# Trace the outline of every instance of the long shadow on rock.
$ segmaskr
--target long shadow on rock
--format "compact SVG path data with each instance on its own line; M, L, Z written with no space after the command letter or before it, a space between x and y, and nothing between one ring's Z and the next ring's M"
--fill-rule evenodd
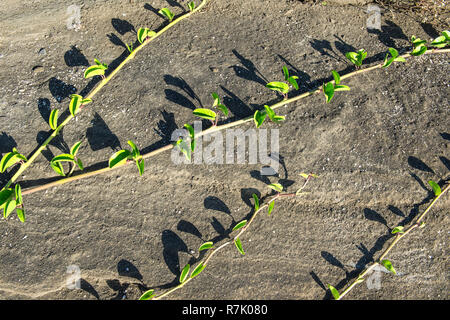
M239 119L247 117L253 115L256 110L250 107L245 103L236 95L232 92L226 88L222 86L219 87L224 91L227 96L224 97L223 100L224 105L226 105L230 111L235 117L237 119Z
M38 101L38 110L45 122L48 123L50 117L51 109L51 105L49 99L45 98L39 98Z
M98 113L94 113L94 118L91 122L92 126L87 129L86 136L88 140L90 146L93 151L99 150L110 147L114 151L120 150L121 146L120 142L117 136L111 132L108 126L101 117Z
M117 46L123 47L123 48L127 49L127 47L123 41L113 33L109 34L107 36L111 43L112 43Z
M174 275L178 277L181 273L180 268L179 256L179 252L189 253L188 247L185 243L177 234L170 230L164 230L162 234L162 242L164 247L163 252L164 260L167 265L169 269Z
M153 129L155 133L157 133L161 138L161 140L156 142L149 146L142 149L140 153L144 154L158 149L169 144L172 138L172 134L178 127L175 121L173 113L168 113L167 111L163 110L161 113L163 117L163 120L160 120L157 125L158 128Z
M380 42L381 42L388 47L390 47L398 49L398 48L395 43L394 39L408 40L408 38L404 33L402 29L396 24L390 20L386 20L386 24L388 24L381 27L381 31L376 29L368 29L368 33L372 33L377 35Z
M434 39L441 35L440 34L431 24L427 23L421 23L421 26L423 29L427 34L429 36Z
M434 171L427 165L421 160L413 156L409 156L408 159L408 164L412 167L416 169L434 174Z
M80 279L80 289L81 289L87 292L92 295L98 300L100 299L98 292L95 289L91 284L84 279Z
M115 30L121 35L123 35L128 32L132 32L136 33L135 27L132 24L125 20L114 18L111 21L111 23Z
M365 208L364 210L364 214L365 218L369 220L378 222L384 225L390 230L389 225L388 227L387 222L380 214L373 210L368 208Z
M206 209L210 209L222 212L229 214L231 214L231 212L230 210L224 202L217 197L215 196L208 196L208 197L204 199L204 205Z
M110 280L106 280L107 285L112 289L112 290L117 292L117 296L113 298L111 299L113 300L123 300L126 295L126 291L129 285L128 283L122 283L118 280L116 279L112 279Z
M258 83L264 86L269 82L255 66L251 60L247 59L240 54L237 50L233 49L232 52L239 60L243 67L235 65L231 67L237 76L247 80L253 81Z
M54 77L52 77L49 81L49 89L53 97L60 103L66 98L73 94L77 93L77 88L72 85L67 84L60 80Z
M180 221L177 226L177 230L191 234L197 237L202 240L203 240L201 232L191 223L185 220L180 220Z
M88 67L89 63L85 56L82 53L76 46L71 46L71 49L65 52L64 57L65 62L67 66L72 67L83 66Z
M130 277L142 282L143 278L143 277L135 265L125 259L121 259L118 264L117 266L117 270L119 275L122 276Z
M167 74L163 76L165 83L168 85L174 86L181 90L185 93L192 99L197 101L200 107L204 106L203 105L199 97L189 85L182 77L175 77ZM187 107L192 109L191 104L195 109L195 104L190 101L189 100ZM170 97L167 97L169 101L174 101ZM188 99L182 95L183 99ZM168 96L167 92L165 96ZM174 102L178 103L179 102L175 101ZM180 104L184 106L186 105ZM177 93L180 95L182 94Z

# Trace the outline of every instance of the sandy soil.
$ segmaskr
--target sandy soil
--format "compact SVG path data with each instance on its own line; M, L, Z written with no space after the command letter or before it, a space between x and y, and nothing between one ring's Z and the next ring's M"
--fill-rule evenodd
M279 128L282 165L278 176L259 177L260 165L174 165L168 152L148 160L145 174L140 178L134 166L24 197L28 220L23 224L15 217L0 220L0 299L137 299L146 288L155 288L158 293L174 285L184 264L197 261L193 253L204 241L223 241L233 225L251 213L251 194L268 195L267 183L280 182L292 193L302 184L301 172L315 172L321 177L308 185L309 195L277 203L273 215L259 217L242 239L246 253L243 257L232 247L218 253L198 279L171 295L169 299L329 299L328 282L340 289L389 244L391 227L410 222L431 201L428 179L443 182L449 175L449 55L435 55L418 58L345 81L352 91L338 93L329 105L317 95L277 110L286 117L286 124L267 124L265 128ZM89 170L102 166L115 150L127 147L127 140L133 140L145 153L167 144L173 130L195 120L191 109L212 103L210 93L216 90L237 120L280 98L264 86L267 81L282 80L281 66L287 65L291 73L300 77L300 93L313 88L329 79L332 68L346 74L354 69L343 56L346 51L364 48L369 52L367 64L381 62L389 46L405 50L411 34L426 39L437 37L440 26L425 25L402 13L382 12L382 32L368 32L366 5L317 4L288 1L215 0L199 13L177 25L146 48L95 97L95 101L64 128L63 133L19 180L24 189L40 185L55 177L48 160L83 138L79 154ZM0 1L0 8L0 86L0 151L2 155L15 147L28 156L48 134L49 108L66 111L71 93L87 94L93 83L83 78L84 69L97 58L114 67L127 53L121 42L134 43L138 27L159 28L165 20L154 12L168 6L179 15L182 11L175 1L71 1L81 6L81 29L68 29L67 1L55 0ZM399 275L382 274L379 289L360 285L348 296L353 299L449 299L449 196L438 203L426 220L428 226L413 233L389 255ZM69 265L78 265L81 272L81 289L67 289ZM0 175L2 186L11 175Z

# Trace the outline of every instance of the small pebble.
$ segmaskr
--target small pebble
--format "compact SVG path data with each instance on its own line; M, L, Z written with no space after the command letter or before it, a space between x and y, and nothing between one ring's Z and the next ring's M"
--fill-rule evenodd
M35 74L38 73L42 72L44 71L44 67L42 66L36 66L32 68L32 70Z
M210 67L210 70L215 73L219 72L218 68L214 67Z
M38 53L40 55L45 55L46 53L46 52L45 48L41 48Z

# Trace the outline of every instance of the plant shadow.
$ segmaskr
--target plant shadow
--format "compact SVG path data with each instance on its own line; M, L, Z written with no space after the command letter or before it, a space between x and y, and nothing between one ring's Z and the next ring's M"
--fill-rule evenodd
M119 140L117 136L110 130L108 126L105 122L97 112L95 112L93 120L91 120L91 127L87 128L86 135L87 139L92 151L100 150L106 148L111 148L111 150L116 151L121 150L121 145Z

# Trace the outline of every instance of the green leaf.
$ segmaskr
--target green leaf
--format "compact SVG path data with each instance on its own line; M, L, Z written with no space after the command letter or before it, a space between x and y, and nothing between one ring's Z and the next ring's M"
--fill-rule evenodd
M390 54L386 54L386 55L383 66L381 67L386 68L394 62L395 58L392 58L388 59L389 55Z
M392 264L389 260L385 259L381 261L381 263L388 271L394 273L392 274L396 274L396 272Z
M282 192L283 188L283 186L281 184L277 183L273 184L269 184L268 187L278 192Z
M11 197L13 193L13 190L10 188L5 188L7 189L2 189L0 192L0 207L4 205Z
M356 52L348 52L346 53L345 54L345 55L353 64L358 65L358 56Z
M192 141L195 137L195 132L193 127L189 124L185 124L184 126L188 131L191 139Z
M419 46L413 49L413 51L411 53L412 56L419 56L423 54L427 51L427 47L423 45L422 45L420 46Z
M183 139L179 139L176 143L176 145L185 156L187 160L191 161L191 156L192 144L190 149L186 143Z
M274 207L275 201L271 201L268 207L268 216L270 216L272 212Z
M16 184L15 187L15 191L16 205L21 205L23 202L21 188L19 184Z
M243 228L247 223L247 220L243 220L241 221L237 224L236 224L232 230L233 231Z
M289 77L289 72L286 66L284 66L282 67L285 80L286 81L288 81Z
M393 58L397 58L399 55L398 51L394 48L390 48L388 49L392 57Z
M61 162L55 162L57 163L51 162L50 163L50 164L54 171L58 174L62 176L65 176L64 170L62 166Z
M16 207L17 206L16 201L15 199L10 199L9 202L8 200L4 206L4 218L8 218L8 217Z
M198 108L193 111L193 114L199 117L210 120L215 120L216 116L216 113L213 111L209 109L203 108Z
M406 59L403 57L400 56L396 58L395 57L394 62L406 62Z
M170 23L173 20L174 16L174 14L167 8L163 8L157 12L162 15L168 19Z
M217 93L216 92L212 92L211 94L214 100L213 107L217 106L220 102L220 99Z
M436 197L440 195L441 193L441 189L439 185L437 183L432 180L431 180L429 181L428 182L430 186L431 186Z
M100 76L104 75L106 68L102 65L94 65L89 67L85 70L84 77L87 79L96 76Z
M308 179L309 178L309 174L304 173L300 173L300 174L303 178Z
M431 46L437 47L438 48L442 48L446 46L447 45L447 41L445 37L446 36L439 36L431 42Z
M195 4L194 1L192 1L188 3L189 10L192 12L195 8Z
M198 250L200 253L200 251L209 249L213 246L213 242L207 242L203 243L199 248Z
M393 234L400 233L404 233L404 227L402 226L398 226L394 228L393 228L391 232Z
M56 156L50 161L54 163L65 161L74 162L75 160L73 155L69 154L63 154Z
M25 221L25 212L23 208L16 208L16 212L19 219L23 224Z
M334 87L333 83L329 82L323 85L323 91L326 97L326 102L329 103L333 97L334 95Z
M137 38L140 43L143 43L145 40L148 34L149 30L148 28L139 28L137 34Z
M334 70L331 71L336 85L339 85L340 81L340 77L338 73Z
M121 165L127 162L128 158L131 156L131 152L128 150L120 150L111 156L109 160L109 168L112 168L118 165Z
M6 169L21 161L22 160L18 153L16 152L10 152L6 154L5 154L1 160L0 163L0 173L6 172L5 171Z
M186 264L186 266L184 267L182 271L179 279L180 283L181 283L185 282L188 276L188 274L190 270L190 264Z
M267 115L268 114L264 111L261 111L257 110L254 115L254 121L257 129L258 128L261 126L265 119Z
M74 116L79 112L79 107L81 106L82 98L80 95L73 94L72 96L71 94L71 99L69 107L69 109L73 117Z
M292 86L297 90L299 90L299 86L296 80L297 79L299 78L295 76L290 77L288 78L288 82L291 83Z
M350 88L346 85L336 85L335 84L334 89L335 92L340 91L350 91Z
M194 269L195 270L191 273L190 278L193 278L200 274L202 272L206 266L206 265L202 264L204 263L202 262Z
M272 118L276 115L272 108L271 109L268 105L264 105L264 107L268 116L269 116L269 119L274 119Z
M234 241L234 242L236 246L236 247L241 254L244 255L245 255L245 253L243 249L242 244L239 238L235 238Z
M217 106L222 112L225 116L228 116L229 111L227 107L224 105L220 103Z
M144 168L145 164L143 157L142 159L136 161L137 166L139 171L140 176L142 176L144 172Z
M328 287L332 294L335 300L338 300L340 297L340 295L337 289L330 285L328 285Z
M149 290L145 292L144 293L139 299L140 300L149 300L155 295L153 294L154 290L152 289L150 290Z
M255 206L254 208L255 212L259 210L260 205L259 203L259 199L257 195L256 194L252 194L253 198L255 202Z
M76 162L76 163L78 166L80 170L84 170L84 167L82 162L81 159L77 159Z
M289 85L283 82L271 82L266 84L266 87L272 90L281 92L285 94L289 92Z
M80 141L76 143L71 147L70 152L70 154L75 157L79 149L82 142L83 141Z
M447 39L445 40L450 41L450 31L446 30L442 32L442 35Z
M51 129L56 130L57 128L58 112L60 111L57 109L53 109L50 114L49 120L49 124L51 128Z
M126 142L131 146L132 150L132 155L133 159L136 159L140 157L140 152L136 145L133 141L129 140Z

